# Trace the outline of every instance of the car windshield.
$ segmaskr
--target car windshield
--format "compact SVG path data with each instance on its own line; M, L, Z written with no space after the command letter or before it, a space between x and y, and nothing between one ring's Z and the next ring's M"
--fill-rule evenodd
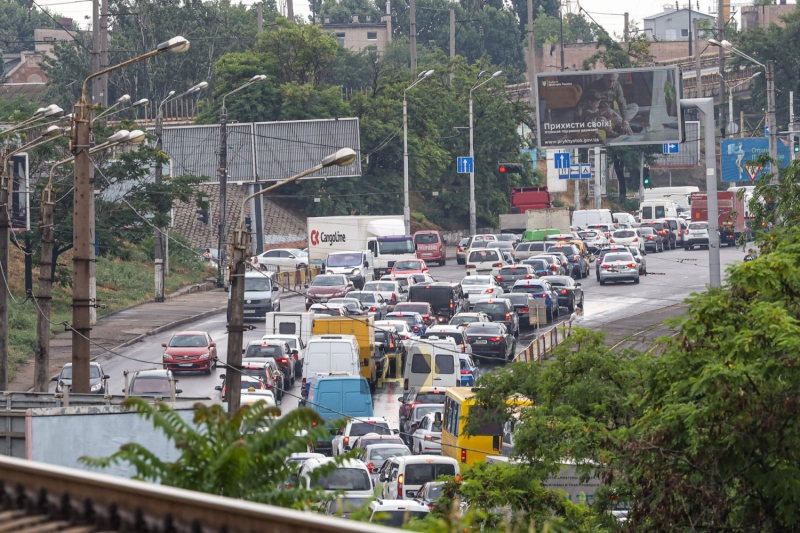
M613 237L618 238L631 238L636 236L636 235L635 231L627 230L619 230L613 233Z
M630 254L610 253L604 257L603 261L605 262L628 261L632 261L632 257Z
M407 447L401 447L387 447L375 448L369 451L368 460L373 462L382 461L394 456L400 457L401 456L407 456L411 454Z
M429 511L413 511L405 509L399 509L397 510L384 510L376 511L372 517L371 521L375 523L390 527L399 528L408 522L411 518L421 519L425 518Z
M380 254L390 255L395 254L415 254L415 246L410 236L406 239L400 240L378 240L378 246Z
M526 261L523 263L532 266L534 269L539 270L546 270L548 266L548 264L546 260L542 259L538 259L536 260Z
M339 468L326 476L320 476L316 482L311 486L320 487L325 490L371 490L372 487L369 475L366 469L350 468Z
M398 312L408 312L419 313L424 315L429 313L429 304L402 303L396 305L395 310Z
M419 270L422 268L420 263L417 261L397 261L393 267L393 270Z
M90 379L96 379L102 377L101 371L99 366L94 365L90 365ZM62 372L60 378L63 379L72 379L72 366L67 366L62 369Z
M169 347L205 347L207 344L206 339L204 335L176 335L170 340Z
M341 286L346 285L343 276L338 276L322 275L318 276L312 281L311 286L320 287L326 287Z
M244 292L270 292L272 287L271 280L265 276L259 275L255 276L245 277L245 285Z
M499 256L497 251L488 249L483 249L479 250L476 250L470 253L469 259L468 261L472 263L476 262L480 262L499 261Z
M129 391L132 394L165 393L170 393L170 382L165 375L159 377L153 376L146 376L142 377L135 377Z
M483 334L490 334L495 335L501 333L501 329L499 326L490 324L481 324L479 325L472 325L468 326L465 332L468 336L470 335Z
M688 229L693 230L707 230L708 228L708 223L706 222L699 222L697 223L690 223L688 227Z
M385 282L369 282L364 285L364 291L385 292L393 292L397 290L397 286L393 283Z
M375 433L383 435L390 435L391 431L386 423L376 422L378 423L352 423L350 431L350 436L362 436L371 433Z
M475 305L475 312L483 312L487 314L491 315L506 314L506 306L502 303L498 303L480 302Z
M248 346L246 351L243 357L281 357L283 354L280 345L272 344L257 345L257 344Z
M491 284L491 277L485 276L470 276L462 280L461 284L464 286L468 286L487 285Z
M437 234L419 234L421 235L416 235L414 239L416 244L436 244L439 242Z
M357 266L361 265L362 255L361 253L338 253L329 255L327 261L328 266L334 267L353 266Z

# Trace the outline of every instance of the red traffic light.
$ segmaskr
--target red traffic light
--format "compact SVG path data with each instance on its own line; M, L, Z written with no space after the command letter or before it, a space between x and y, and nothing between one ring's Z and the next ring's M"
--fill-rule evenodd
M507 169L505 165L500 165L499 168L499 172L502 173L506 173Z

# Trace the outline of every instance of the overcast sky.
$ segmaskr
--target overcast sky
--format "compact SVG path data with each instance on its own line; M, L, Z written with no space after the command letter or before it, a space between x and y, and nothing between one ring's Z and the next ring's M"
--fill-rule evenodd
M674 5L667 1L661 2L656 2L637 0L616 0L612 2L608 0L580 0L581 5L594 19L598 23L613 35L622 35L625 11L629 13L631 21L637 21L639 28L642 29L642 19L647 16L653 15L663 11L663 5L667 4ZM91 22L91 0L36 0L38 5L49 7L54 11L77 21L82 28L87 28ZM308 1L304 0L294 0L295 13L307 17L309 13ZM710 5L717 3L711 0L699 0L700 11L708 14ZM250 5L254 4L255 0L244 0L243 4ZM693 0L692 7L696 9L698 0ZM686 6L686 0L680 0L681 6ZM278 0L279 5L285 4L285 0ZM736 5L736 0L731 2ZM88 16L89 20L84 19Z

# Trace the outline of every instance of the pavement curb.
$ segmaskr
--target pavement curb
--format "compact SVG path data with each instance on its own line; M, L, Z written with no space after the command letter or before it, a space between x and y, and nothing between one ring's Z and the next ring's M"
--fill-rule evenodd
M207 280L202 283L193 284L181 288L176 291L165 296L165 300L191 293L198 292L205 292L213 290L216 288L216 280ZM155 303L155 300L147 300L113 311L98 318L99 321L125 311L127 311L148 303Z

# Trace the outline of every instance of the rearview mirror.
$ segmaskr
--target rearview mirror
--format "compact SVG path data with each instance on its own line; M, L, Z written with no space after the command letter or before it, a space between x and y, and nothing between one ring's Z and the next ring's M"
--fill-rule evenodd
M222 374L218 377L222 380L224 380L226 378L226 374L222 373L224 374Z
M161 347L167 347L167 344L165 343L160 344L163 346Z
M208 345L211 347L216 347L216 343L214 342L212 342Z
M56 376L52 377L50 381L57 382L59 378L59 376Z
M218 391L222 391L222 386L218 386L220 385L216 386L215 385L215 390Z

